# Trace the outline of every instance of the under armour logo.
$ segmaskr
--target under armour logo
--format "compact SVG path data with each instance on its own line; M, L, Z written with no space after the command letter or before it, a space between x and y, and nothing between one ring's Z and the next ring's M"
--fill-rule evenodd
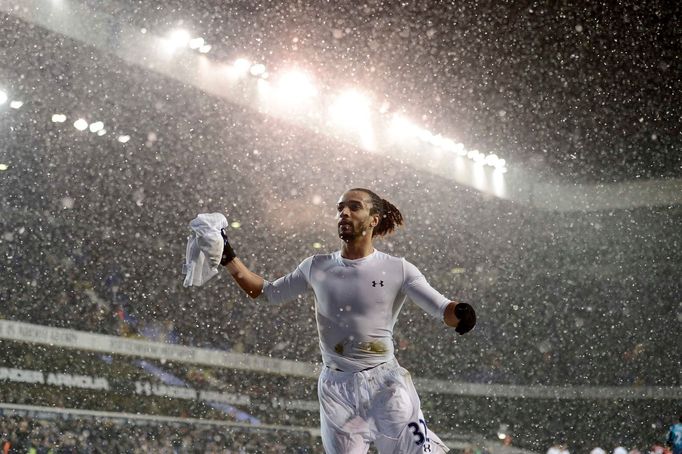
M376 281L372 281L372 286L374 287L378 286L377 285ZM379 284L382 288L384 285L383 280L382 279L379 283Z

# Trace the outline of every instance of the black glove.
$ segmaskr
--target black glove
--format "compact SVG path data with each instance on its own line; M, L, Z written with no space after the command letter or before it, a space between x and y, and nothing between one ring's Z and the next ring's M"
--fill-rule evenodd
M220 263L223 266L227 266L235 257L236 259L236 254L233 249L229 242L226 234L222 228L221 231L221 236L223 237L224 245L222 256Z
M461 335L465 334L469 331L475 326L476 322L476 314L472 306L466 303L459 303L455 305L454 311L455 315L459 321L455 331Z

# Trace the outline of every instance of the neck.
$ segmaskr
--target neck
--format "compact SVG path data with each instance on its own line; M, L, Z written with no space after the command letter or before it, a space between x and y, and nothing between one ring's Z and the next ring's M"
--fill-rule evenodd
M343 243L341 250L341 256L344 258L353 260L362 258L367 256L371 254L374 250L371 238L363 237L358 239Z

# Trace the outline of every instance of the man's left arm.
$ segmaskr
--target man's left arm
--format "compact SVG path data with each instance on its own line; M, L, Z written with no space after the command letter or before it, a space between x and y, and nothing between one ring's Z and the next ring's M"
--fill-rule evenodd
M431 286L420 271L412 264L404 260L404 282L403 289L411 300L431 315L442 319L445 324L454 328L460 334L464 334L469 331L475 326L476 320L476 315L472 306L467 303L462 303L454 301L450 301Z

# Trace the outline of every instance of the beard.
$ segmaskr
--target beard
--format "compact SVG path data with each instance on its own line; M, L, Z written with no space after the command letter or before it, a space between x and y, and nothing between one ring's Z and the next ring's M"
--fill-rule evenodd
M338 225L338 235L340 239L347 243L356 239L363 237L367 234L369 227L364 225L356 226L351 223L346 223Z

